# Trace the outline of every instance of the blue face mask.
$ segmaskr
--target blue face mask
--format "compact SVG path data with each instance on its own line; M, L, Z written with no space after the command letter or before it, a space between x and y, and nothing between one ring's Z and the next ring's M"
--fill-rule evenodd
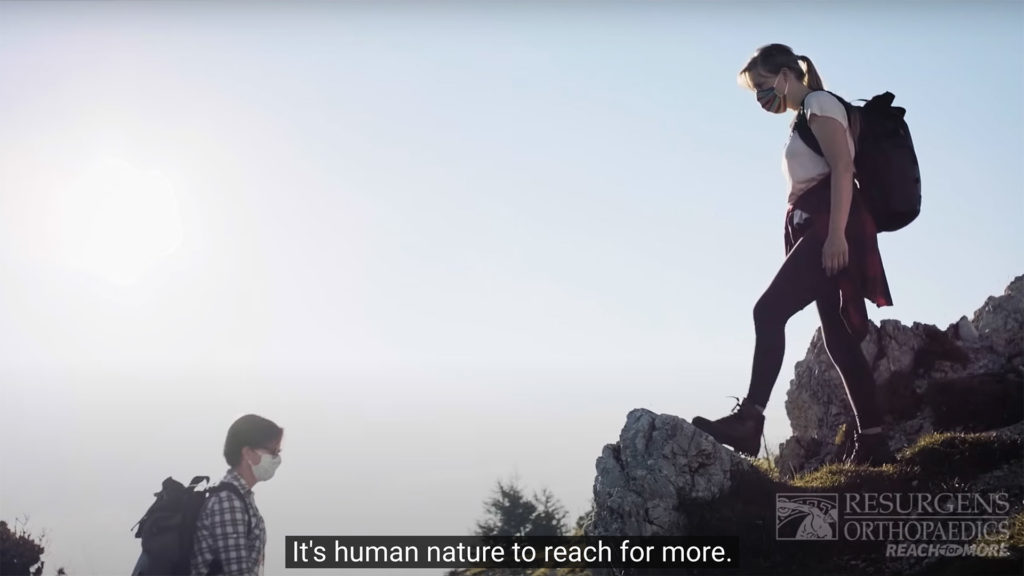
M782 95L778 94L775 87L778 81L778 76L772 87L761 89L756 91L756 97L762 108L771 113L776 114L783 113L787 108L785 93L788 89L788 78Z

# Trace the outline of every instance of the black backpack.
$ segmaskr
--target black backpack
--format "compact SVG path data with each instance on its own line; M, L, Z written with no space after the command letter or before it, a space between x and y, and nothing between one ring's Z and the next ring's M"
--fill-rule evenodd
M187 487L170 477L163 481L161 491L154 494L156 499L137 524L135 537L141 540L142 551L132 576L174 576L191 574L191 560L197 523L204 504L211 495L223 491L232 492L245 503L245 498L237 486L228 482L222 482L209 487L209 476L195 476ZM208 486L201 490L197 488L205 481ZM246 502L247 518L250 513Z
M857 154L854 159L858 189L879 230L884 232L899 230L917 218L921 209L921 182L919 164L909 129L905 120L905 108L892 106L894 95L888 91L872 98L861 106L853 106L837 95L833 94L846 107ZM811 130L802 105L792 128L815 153L822 155L820 145Z

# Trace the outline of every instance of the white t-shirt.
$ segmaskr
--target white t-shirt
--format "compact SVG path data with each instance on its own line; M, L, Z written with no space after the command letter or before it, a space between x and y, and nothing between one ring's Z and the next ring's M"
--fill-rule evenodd
M793 130L785 150L783 165L783 170L789 185L788 193L790 203L799 195L830 174L830 169L826 160L806 145L797 133ZM807 95L804 102L804 107L809 120L812 115L828 116L840 122L846 130L847 139L852 159L855 152L855 146L849 127L848 117L844 105L833 95L824 91L816 91Z

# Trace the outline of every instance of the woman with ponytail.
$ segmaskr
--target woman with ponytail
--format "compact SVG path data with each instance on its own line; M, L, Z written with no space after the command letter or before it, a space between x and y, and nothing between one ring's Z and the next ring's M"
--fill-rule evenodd
M792 129L785 153L784 169L788 183L785 222L785 261L754 307L755 345L749 393L731 414L717 420L695 417L694 425L742 453L755 457L759 451L764 422L763 412L780 371L785 351L785 326L789 318L813 302L819 314L825 346L844 383L856 420L855 447L849 461L861 464L878 464L894 461L876 400L874 376L860 347L868 328L865 298L880 306L893 305L878 249L875 224L855 191L854 164L855 145L845 104L826 90L812 61L779 43L760 47L739 74L740 82L755 93L761 108L776 115L792 110L804 115L823 152L817 155Z

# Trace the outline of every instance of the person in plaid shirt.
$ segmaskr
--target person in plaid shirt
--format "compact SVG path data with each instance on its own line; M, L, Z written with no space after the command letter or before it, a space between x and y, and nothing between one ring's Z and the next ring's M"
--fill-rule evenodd
M197 523L191 565L192 575L258 576L263 574L263 569L266 535L264 520L256 505L252 489L255 484L272 478L281 461L280 453L283 429L273 422L257 415L250 414L241 417L232 424L228 431L224 447L224 456L230 468L220 482L232 484L239 488L243 498L228 490L213 493L204 505Z
M785 350L785 327L789 318L814 302L820 317L824 344L843 381L856 419L855 447L849 461L859 464L881 464L893 461L875 393L874 375L860 347L869 329L865 299L880 307L893 305L879 250L876 226L855 185L856 122L852 123L842 102L826 90L812 61L780 43L762 46L740 72L740 80L756 94L757 102L770 114L798 111L805 118L823 153L817 154L792 127L782 164L789 183L784 232L785 261L753 309L756 339L749 392L729 416L713 420L696 416L693 425L741 453L757 456L764 425L764 410L781 369Z

